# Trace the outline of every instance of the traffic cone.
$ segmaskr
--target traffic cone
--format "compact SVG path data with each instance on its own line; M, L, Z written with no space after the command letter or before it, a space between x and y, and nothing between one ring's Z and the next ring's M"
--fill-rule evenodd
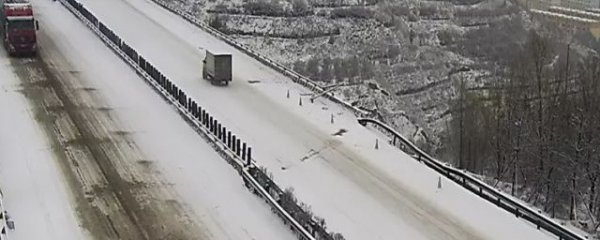
M330 121L332 125L334 122L334 116L335 115L331 114L331 120Z
M288 88L286 97L289 99L290 97L290 93Z
M442 188L441 176L439 177L438 178L438 183L437 188L440 189Z
M378 149L378 139L376 139L375 149Z
M302 106L302 99L300 96L299 101L299 106Z

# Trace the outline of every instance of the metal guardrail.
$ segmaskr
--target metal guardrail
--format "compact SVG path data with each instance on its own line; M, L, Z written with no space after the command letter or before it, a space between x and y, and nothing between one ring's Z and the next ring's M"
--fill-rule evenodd
M466 189L495 205L513 214L518 218L524 219L535 225L538 229L542 229L557 236L560 240L584 240L585 238L564 227L547 217L515 201L499 191L479 180L465 173L460 170L447 165L435 159L420 149L414 144L406 138L390 127L383 123L377 120L368 118L357 118L358 122L362 125L373 124L381 128L394 137L392 142L396 143L396 139L400 140L407 147L416 155L415 159L423 163L437 172L462 186ZM401 150L406 151L406 149Z
M252 176L248 171L248 167L255 167L251 157L251 148L248 147L228 131L204 110L193 100L163 75L132 48L122 41L118 36L102 23L90 12L78 2L74 0L59 0L63 5L94 32L108 46L123 60L127 63L157 92L166 100L175 106L179 114L200 133L209 140L220 155L224 157L238 172L246 182L250 183L253 190L263 198L272 208L294 231L300 240L317 240L287 212L283 208Z
M571 240L584 240L585 238L569 230L550 219L511 199L495 189L457 169L447 166L431 157L407 139L385 124L377 120L359 117L358 122L364 125L370 123L382 128L406 145L416 154L416 159L470 191L507 211L536 225L538 229L542 229L555 235L560 239ZM69 9L83 21L88 20L86 24L100 36L103 40L109 46L151 84L158 92L175 105L182 116L201 130L203 134L217 144L224 154L235 162L238 170L244 179L249 181L258 192L275 210L292 224L301 239L315 239L307 231L290 216L248 172L244 167L243 161L237 154L218 140L223 136L216 136L209 128L202 127L202 123L193 118L196 114L189 111L189 107L182 103L181 96L175 98L154 82L149 74L138 67L139 63L134 62L122 50L99 31L98 20L87 10L83 13L77 12L75 6L71 6ZM298 83L317 93L322 93L326 91L309 79L257 53L207 25L187 13L172 8L160 0L151 0L159 5L183 18L250 56L278 71ZM327 98L361 115L366 112L353 106L329 93L324 93ZM64 4L75 0L60 0ZM95 19L96 25L90 23ZM176 95L180 95L181 91L175 87L179 91ZM80 8L84 8L79 4Z
M236 41L232 38L211 27L205 23L186 12L174 8L170 6L165 2L161 0L151 0L165 9L183 18L190 23L198 27L251 57L268 66L294 81L294 82L299 84L316 93L320 94L332 101L345 107L358 115L365 115L367 112L354 106L347 102L337 97L332 93L325 90L312 80L294 71L279 63L268 58Z
M358 118L360 124L373 123L378 125L399 139L413 151L417 154L417 160L421 161L439 173L458 183L465 188L501 208L536 225L538 229L543 229L555 235L560 239L571 240L583 240L585 238L562 226L548 218L509 198L495 189L480 181L464 173L459 170L445 165L434 159L411 142L390 127L383 123L373 119L363 118ZM366 112L336 97L319 86L315 82L280 64L246 47L232 38L209 26L190 14L172 7L162 0L151 0L167 10L182 17L186 20L232 46L248 55L278 71L292 80L306 87L310 90L318 94L323 94L329 99L351 110L356 114L360 116L365 116Z

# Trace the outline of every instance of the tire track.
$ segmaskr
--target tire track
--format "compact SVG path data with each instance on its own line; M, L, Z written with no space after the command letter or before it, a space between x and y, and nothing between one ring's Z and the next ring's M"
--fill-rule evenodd
M71 190L72 198L76 205L81 224L97 239L209 239L194 218L189 216L186 207L177 202L177 195L169 188L169 184L158 176L150 161L145 158L128 136L128 132L119 128L118 121L111 113L110 107L105 106L98 92L88 86L77 71L73 71L60 54L52 50L42 49L39 57L31 59L11 59L11 63L22 82L23 92L35 110L37 120L41 123L52 145L58 163Z

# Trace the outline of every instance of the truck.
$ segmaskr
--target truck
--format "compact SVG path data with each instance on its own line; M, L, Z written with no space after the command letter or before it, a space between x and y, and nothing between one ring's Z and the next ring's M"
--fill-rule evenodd
M218 53L220 54L213 53L207 50L204 61L202 74L203 78L210 81L213 85L215 84L228 85L231 80L232 82L232 58L231 54L225 53Z
M0 3L2 11L0 13L0 33L1 31L4 46L10 55L24 54L35 55L37 51L37 44L36 31L39 27L37 21L34 20L32 5L26 0L4 0Z

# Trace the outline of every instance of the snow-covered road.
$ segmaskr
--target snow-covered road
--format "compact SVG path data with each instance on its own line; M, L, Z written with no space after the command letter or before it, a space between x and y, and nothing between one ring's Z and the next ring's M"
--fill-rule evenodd
M124 239L295 239L292 233L272 213L267 204L247 191L239 175L155 93L90 31L57 1L33 0L36 17L40 22L39 42L41 59L15 59L24 68L19 77L11 72L8 58L2 53L0 71L0 178L6 207L16 223L16 231L11 232L11 239L85 239L89 236L98 239L117 239L119 232L132 235L119 235ZM37 97L28 96L43 113L35 114L19 92L25 84L34 85L44 91ZM103 222L89 222L91 212L103 212L111 223L112 230L103 227ZM51 130L46 133L35 126L37 121L49 124ZM67 189L68 181L77 181L81 189ZM135 196L138 203L124 202L131 199L122 196ZM119 220L124 216L135 224L131 225ZM54 119L39 119L42 114L50 114ZM36 71L37 64L45 67L42 72ZM59 142L58 146L51 147L51 141ZM147 208L125 209L129 206Z
M15 230L7 230L9 239L59 239L72 240L87 239L86 231L80 227L77 217L76 208L69 190L69 185L62 176L60 167L57 163L55 152L43 129L36 121L40 117L30 105L24 95L24 88L14 70L13 65L3 49L0 49L0 185L3 195L4 207L15 224Z
M300 105L299 98L309 92L286 78L149 1L141 0L83 0L83 4L135 49L230 129L254 146L254 156L260 165L266 166L283 186L292 186L300 200L309 204L316 214L326 218L330 230L341 232L349 239L549 239L552 237L475 196L451 182L443 182L443 189L437 189L437 174L416 162L398 150L380 141L378 150L374 149L376 135L357 124L355 118L350 112L322 98L311 104L306 97ZM205 49L218 52L231 52L234 56L234 80L229 87L216 87L201 79L201 65ZM345 134L332 136L343 129ZM292 93L289 99L285 96L288 90ZM330 122L333 114L335 123Z

